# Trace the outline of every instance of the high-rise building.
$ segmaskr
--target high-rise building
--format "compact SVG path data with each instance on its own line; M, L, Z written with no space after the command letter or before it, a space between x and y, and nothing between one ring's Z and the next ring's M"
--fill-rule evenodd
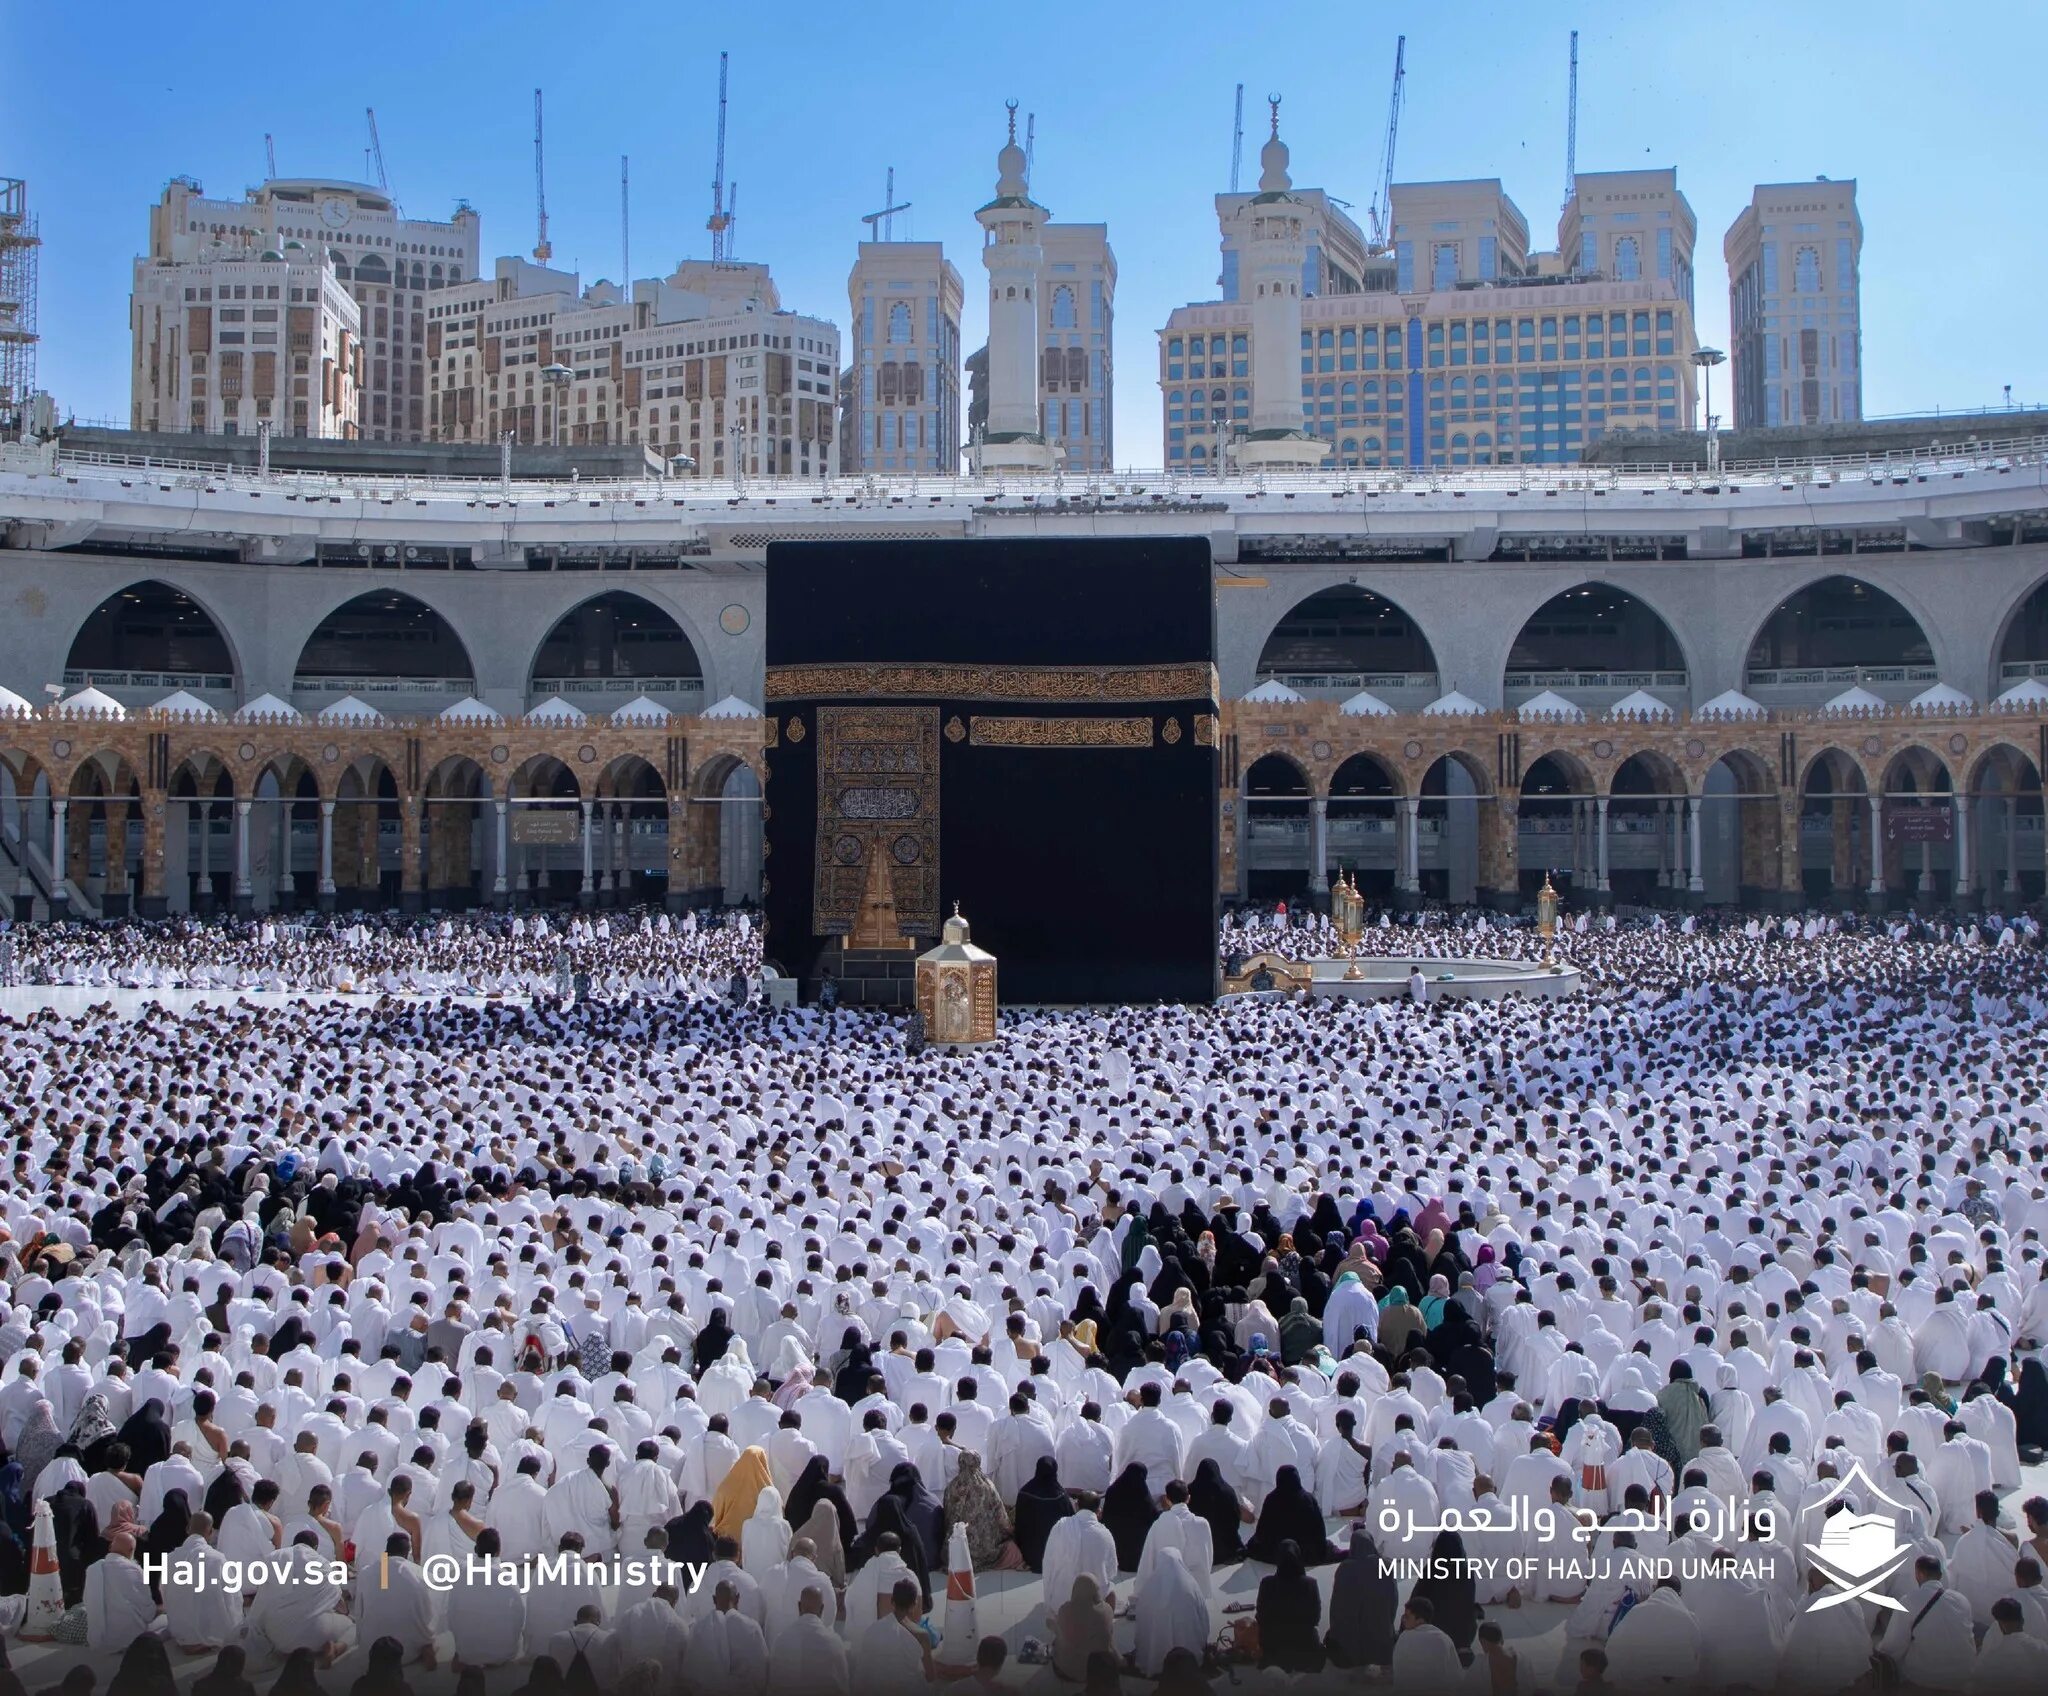
M1390 248L1375 253L1321 190L1287 188L1299 237L1298 366L1301 429L1329 445L1340 467L1567 463L1615 428L1681 429L1692 419L1696 336L1691 299L1695 221L1671 170L1582 174L1560 221L1558 251L1531 252L1527 221L1497 180L1394 185ZM1246 243L1232 235L1258 197L1218 196L1224 230L1224 300L1175 309L1159 339L1167 467L1204 472L1245 457L1263 428L1253 353L1255 302L1246 298Z
M957 475L962 468L963 430L960 325L964 296L962 279L937 242L862 242L848 284L851 319L851 386L840 453L843 470Z
M38 234L35 218L29 213L24 180L0 177L0 428L12 428L23 415L36 386Z
M281 248L185 264L137 260L131 301L133 428L152 431L256 435L266 423L279 435L356 439L363 355L360 328L363 314L330 257L293 239Z
M686 260L668 278L635 280L630 295L606 280L583 289L576 275L502 257L492 278L447 291L428 308L429 418L434 440L495 442L507 434L531 444L641 443L663 454L679 472L724 478L734 466L747 475L829 475L837 473L835 399L840 337L832 324L783 310L766 265Z
M1822 178L1810 183L1757 185L1750 204L1729 228L1723 243L1730 283L1731 362L1735 428L1844 422L1862 418L1860 322L1860 256L1862 233L1854 182Z
M473 210L462 204L447 223L406 218L388 194L363 184L322 179L273 179L249 190L242 201L207 199L198 183L184 177L172 181L150 213L149 270L284 253L289 242L329 257L336 277L360 306L363 366L358 398L360 435L371 440L423 440L427 438L426 330L428 302L438 291L476 279L479 265L479 219ZM139 417L147 397L136 391L130 412ZM143 350L137 346L133 368L145 369Z
M1062 469L1069 474L1099 473L1113 468L1113 322L1117 268L1104 223L1051 223L1044 225L1039 235L1043 258L1038 293L1043 351L1040 370L1042 431L1059 452Z

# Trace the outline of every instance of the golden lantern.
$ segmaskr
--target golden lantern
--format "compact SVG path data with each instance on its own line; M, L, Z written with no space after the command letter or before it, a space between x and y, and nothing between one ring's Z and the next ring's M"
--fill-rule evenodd
M1554 941L1558 930L1558 921L1561 904L1560 896L1551 883L1547 870L1543 885L1537 896L1537 934L1546 942Z
M960 915L957 902L952 916L944 923L941 943L919 956L915 963L916 1004L929 1042L951 1048L993 1043L997 1035L996 957L972 944L969 923Z
M1364 926L1364 901L1355 884L1355 875L1341 872L1331 888L1331 916L1333 925L1341 941L1348 945L1355 945L1362 937Z

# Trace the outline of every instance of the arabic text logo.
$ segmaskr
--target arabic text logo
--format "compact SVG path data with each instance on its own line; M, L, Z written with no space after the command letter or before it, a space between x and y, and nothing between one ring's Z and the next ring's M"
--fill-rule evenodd
M1820 1611L1863 1598L1881 1608L1904 1612L1903 1604L1876 1588L1891 1579L1914 1554L1914 1546L1898 1542L1900 1517L1906 1506L1884 1493L1857 1460L1828 1493L1805 1509L1806 1515L1822 1514L1859 1480L1866 1494L1898 1513L1842 1511L1824 1519L1817 1540L1805 1543L1814 1566L1836 1589L1817 1595L1807 1611Z

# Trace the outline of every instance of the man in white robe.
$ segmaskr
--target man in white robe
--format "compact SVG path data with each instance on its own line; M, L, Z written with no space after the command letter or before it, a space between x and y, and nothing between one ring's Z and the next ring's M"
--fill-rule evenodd
M621 1519L619 1496L606 1477L611 1451L602 1443L591 1446L583 1466L571 1470L547 1491L547 1529L555 1540L572 1532L582 1536L585 1556L591 1559L608 1558L618 1550Z
M241 1638L243 1610L240 1595L227 1587L225 1580L227 1559L207 1541L213 1528L209 1516L202 1512L192 1515L189 1537L171 1558L204 1575L202 1582L164 1582L160 1585L165 1619L165 1633L169 1641L188 1654L222 1647Z
M372 1564L365 1582L359 1581L354 1600L358 1636L369 1644L387 1636L402 1645L406 1662L418 1661L430 1669L436 1662L435 1639L441 1600L427 1585L420 1567L412 1560L409 1540L404 1532L393 1532L386 1542L382 1560Z
M1077 1500L1077 1511L1054 1526L1048 1537L1041 1566L1045 1604L1049 1616L1072 1597L1074 1579L1085 1574L1094 1579L1106 1600L1112 1600L1112 1591L1119 1567L1114 1537L1096 1515L1097 1499L1085 1494Z
M1927 1691L1960 1691L1966 1689L1975 1671L1976 1639L1969 1602L1946 1580L1940 1560L1924 1555L1915 1561L1913 1587L1900 1598L1903 1610L1887 1614L1888 1622L1877 1646L1897 1670L1901 1683Z
M638 1443L635 1460L622 1471L617 1483L619 1519L618 1548L629 1556L638 1556L647 1546L647 1531L663 1528L682 1512L681 1498L671 1473L659 1462L660 1445L651 1439Z
M119 1652L154 1625L159 1610L133 1552L133 1538L118 1533L111 1541L110 1552L86 1567L83 1596L87 1646L92 1649Z
M1434 1611L1428 1598L1411 1598L1402 1612L1390 1667L1390 1685L1404 1696L1429 1696L1462 1688L1467 1678L1453 1641L1433 1623Z
M2010 1537L1998 1528L1999 1499L1992 1491L1979 1492L1975 1500L1977 1521L1956 1542L1949 1561L1949 1578L1969 1603L1975 1623L1981 1631L1992 1626L1992 1607L2001 1599L2016 1593L2015 1567L2020 1553Z
M468 1667L488 1669L515 1664L523 1658L527 1601L516 1586L465 1582L458 1583L445 1598L446 1617L457 1670ZM505 1553L502 1537L496 1528L487 1526L475 1539L474 1554L481 1559L495 1561Z
M500 1531L505 1558L521 1561L552 1549L558 1540L548 1534L547 1492L539 1482L540 1462L531 1456L521 1459L512 1477L503 1482L493 1496L488 1516L490 1524Z
M895 1696L926 1687L931 1656L928 1644L918 1628L919 1590L914 1580L899 1580L891 1592L889 1613L852 1633L852 1688L856 1696Z
M299 1568L291 1582L267 1581L259 1589L246 1618L246 1632L252 1647L282 1658L299 1649L310 1650L321 1665L332 1663L355 1642L355 1628L341 1610L341 1584L332 1581L334 1562L319 1555L316 1532L300 1532L284 1556Z
M779 1634L771 1650L767 1687L772 1696L850 1696L850 1664L846 1645L827 1620L826 1609L830 1594L828 1585L807 1584L796 1598L797 1614L795 1622Z
M1660 1580L1650 1594L1625 1614L1609 1633L1606 1647L1613 1684L1625 1691L1651 1690L1667 1684L1689 1689L1699 1680L1703 1636L1683 1597L1678 1579Z
M762 1696L769 1668L766 1642L760 1627L740 1608L738 1588L728 1579L718 1581L713 1591L711 1605L691 1628L684 1660L692 1690L711 1696Z
M677 1588L666 1582L622 1610L617 1617L614 1635L615 1656L621 1669L628 1670L643 1661L654 1661L670 1671L683 1665L689 1630L676 1609Z
M1995 1605L1991 1627L1980 1645L1970 1686L1973 1696L2021 1696L2048 1688L2048 1643L2027 1632L2022 1604L2008 1596Z

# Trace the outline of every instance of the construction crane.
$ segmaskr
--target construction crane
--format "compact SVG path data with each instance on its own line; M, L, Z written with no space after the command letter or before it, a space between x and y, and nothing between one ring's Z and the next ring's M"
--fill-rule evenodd
M1579 31L1573 30L1570 36L1570 58L1567 136L1567 155L1565 179L1564 205L1568 207L1575 196L1576 182L1576 144L1578 77L1578 53Z
M1242 147L1244 138L1243 117L1244 84L1240 82L1236 86L1230 178L1230 192L1234 195L1239 192Z
M622 154L620 179L621 239L621 260L622 286L630 299L631 291L629 205L629 157Z
M720 52L718 108L714 177L712 185L712 210L706 226L712 237L712 259L715 264L727 258L728 234L733 218L732 202L728 197L725 181L725 159L728 104L728 53Z
M264 139L268 177L274 179L277 174L273 137L270 133L266 132Z
M552 247L548 237L548 224L545 200L543 134L543 104L542 91L537 87L534 94L534 159L538 226L537 241L532 255L537 262L545 263L552 257Z
M1369 214L1372 245L1375 251L1383 252L1391 245L1392 229L1391 191L1393 184L1399 121L1403 101L1405 77L1405 35L1397 37L1397 50L1379 180Z
M371 151L377 183L380 190L388 194L388 182L375 115L373 108L366 108Z
M895 189L894 185L895 173L892 165L887 172L883 209L862 216L861 221L870 227L870 240L893 241L893 216L896 212L910 210L910 202L896 203L894 199Z
M1030 191L1030 184L1035 157L1035 112L1027 115L1025 183L1027 197Z

